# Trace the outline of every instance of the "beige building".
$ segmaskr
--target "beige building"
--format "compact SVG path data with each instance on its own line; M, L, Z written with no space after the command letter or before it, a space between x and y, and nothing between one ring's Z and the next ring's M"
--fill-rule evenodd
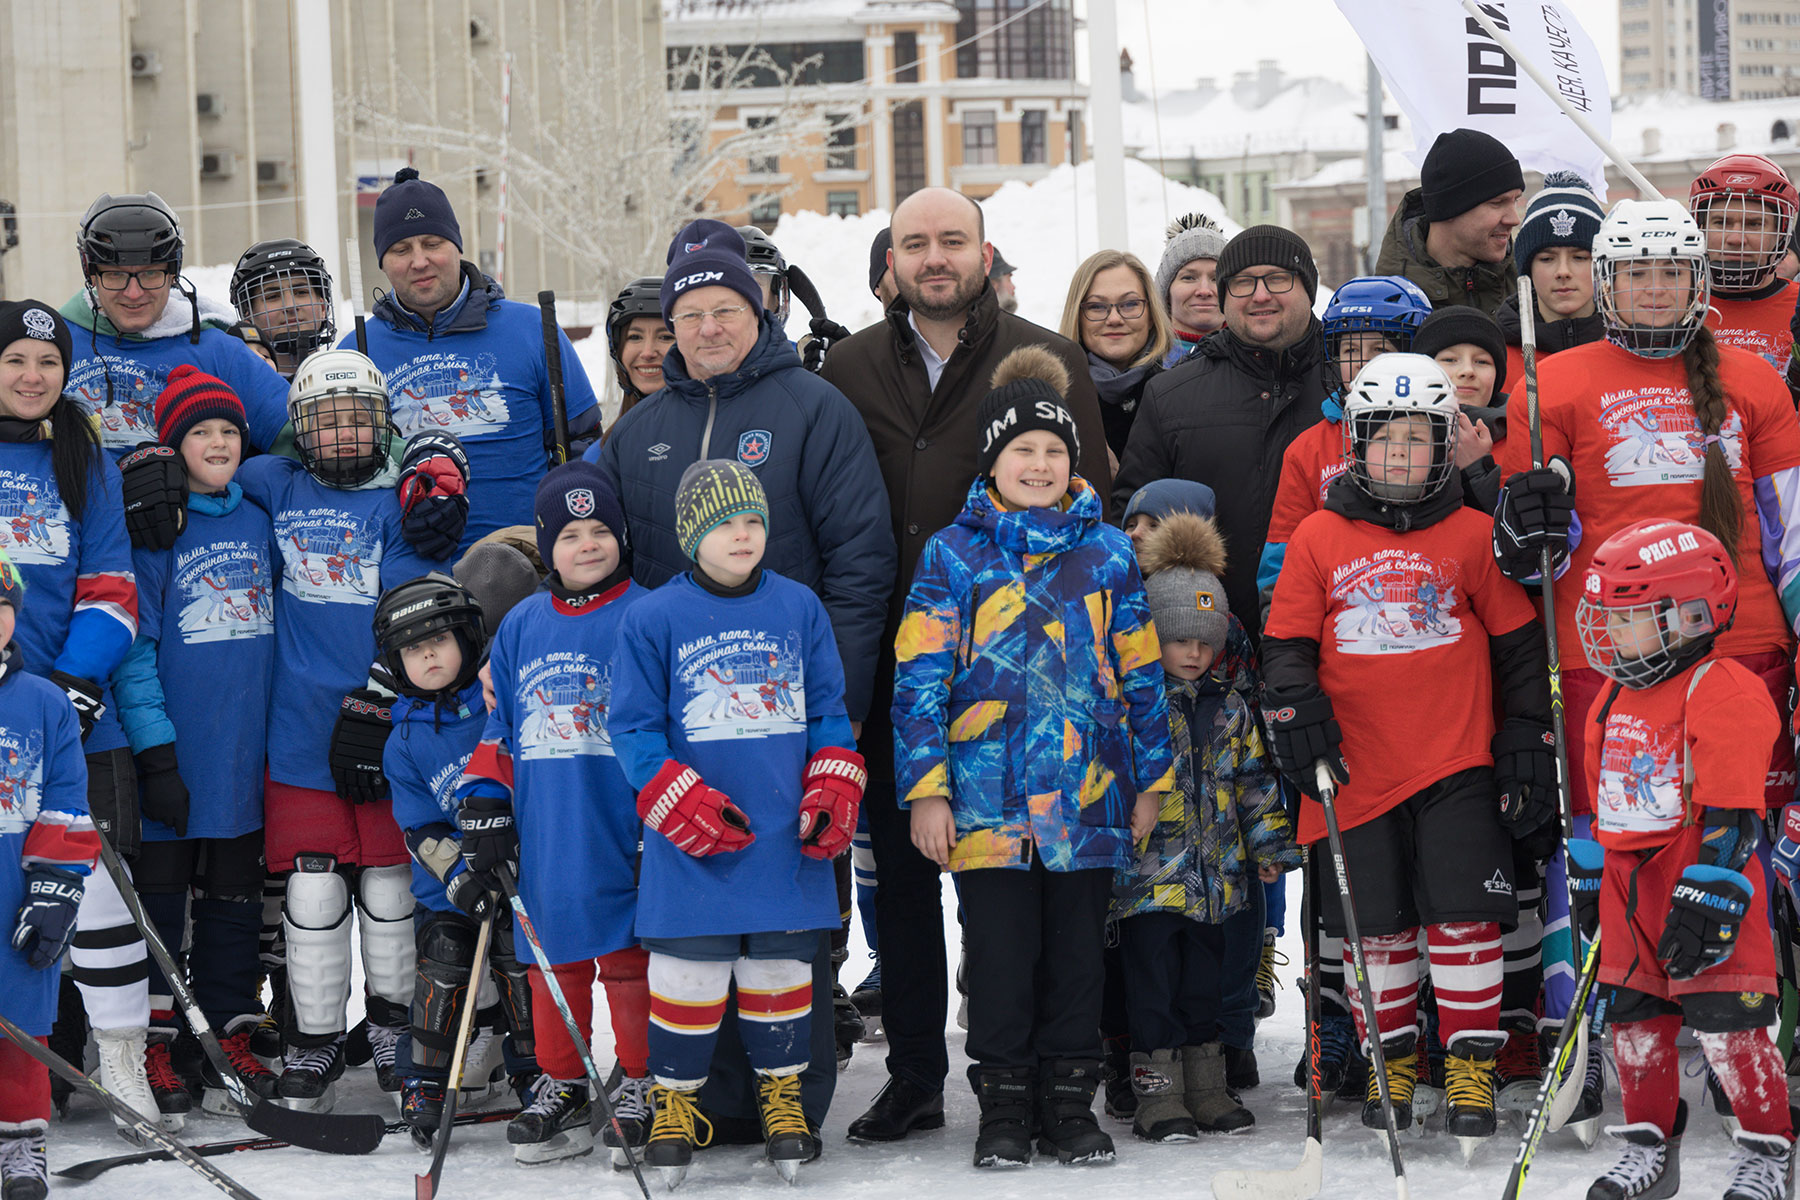
M1053 0L1017 19L1006 0L664 0L663 30L671 72L673 118L706 121L715 147L785 113L806 111L827 126L773 154L746 155L712 188L705 205L724 219L772 226L782 212L809 210L847 214L890 209L902 198L924 186L950 186L981 198L1009 180L1035 180L1060 164L1081 159L1087 87L1076 81L1074 21L1070 0ZM795 86L785 89L767 72L743 86L708 91L679 67L701 53L737 60L748 47L762 47L779 66L799 66Z
M554 68L567 51L660 75L661 15L657 0L81 0L61 4L0 0L0 199L15 206L18 243L0 257L0 296L63 300L80 284L74 241L82 212L102 192L155 191L175 207L183 223L188 265L229 264L252 242L322 227L305 212L313 180L333 176L339 246L316 246L339 269L339 292L345 294L343 238L360 246L365 305L380 277L372 253L373 196L408 162L448 192L463 230L465 256L490 270L496 267L499 155L471 149L500 135L502 65L511 54L511 140L520 155L532 153L571 109ZM576 298L611 293L573 267L570 256L517 219L507 222L504 284L517 297L548 286ZM399 121L443 131L432 139L379 136L347 112L317 105L354 96L368 97ZM306 161L304 120L308 92L331 136L314 135L313 146L333 146L329 175ZM622 253L636 260L653 239L647 228ZM532 198L515 179L509 205L529 206Z
M1800 4L1794 0L1619 0L1620 61L1619 94L1627 96L1649 92L1675 91L1711 100L1750 100L1800 94Z

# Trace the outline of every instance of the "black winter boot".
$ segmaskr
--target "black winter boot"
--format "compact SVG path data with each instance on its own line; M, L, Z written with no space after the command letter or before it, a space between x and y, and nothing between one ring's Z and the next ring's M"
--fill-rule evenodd
M978 1068L972 1075L980 1111L979 1129L973 1159L975 1168L1026 1166L1031 1160L1031 1120L1036 1088L1036 1073L1028 1068Z
M1093 1100L1100 1080L1100 1063L1096 1060L1066 1059L1043 1062L1039 1096L1039 1136L1037 1148L1040 1153L1054 1154L1062 1164L1111 1163L1116 1153L1111 1136L1100 1129L1093 1112Z

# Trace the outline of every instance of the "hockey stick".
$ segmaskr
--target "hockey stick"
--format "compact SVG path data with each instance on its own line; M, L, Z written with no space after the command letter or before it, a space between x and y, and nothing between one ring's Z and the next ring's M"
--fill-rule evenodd
M544 950L518 891L516 880L511 869L503 863L498 869L499 879L513 911L520 932L524 934L544 981L586 1072L593 1097L599 1104L624 1153L644 1200L651 1200L637 1157L618 1120L585 1038L580 1032L552 964Z
M1552 1093L1559 1095L1571 1091L1568 1085L1575 1082L1572 1076L1577 1067L1585 1064L1585 1051L1575 1053L1578 1042L1584 1047L1588 1022L1585 1011L1587 1000L1595 985L1599 964L1600 936L1598 930L1589 944L1586 961L1553 1055L1537 1093L1526 1131L1514 1160L1502 1200L1517 1200L1542 1138L1551 1125ZM1585 1035L1577 1038L1577 1028Z
M76 1183L88 1182L114 1168L151 1162L173 1161L176 1157L168 1150L146 1150L135 1153L112 1157L86 1160L53 1172L55 1176L69 1179ZM243 1152L291 1148L292 1144L276 1138L263 1137L229 1140L191 1145L187 1148L198 1157L211 1157ZM458 1114L453 1122L458 1125L475 1125L509 1120L521 1113L521 1108L510 1108ZM391 1134L406 1133L410 1127L403 1120L386 1122L385 1131Z
M79 1090L97 1099L114 1117L135 1131L143 1140L162 1146L175 1158L236 1200L259 1200L254 1194L196 1154L184 1144L162 1130L159 1123L148 1119L22 1030L9 1019L0 1013L0 1030L23 1051Z
M570 438L563 379L563 367L560 342L560 331L556 316L556 298L553 290L539 291L537 299L541 310L544 348L552 405L555 444L554 465L560 465L570 460Z
M271 1137L325 1153L356 1155L372 1153L385 1135L384 1121L376 1114L334 1114L303 1112L283 1107L261 1098L252 1098L239 1073L230 1062L175 961L150 920L107 834L100 834L100 859L126 904L186 1020L218 1074L229 1101L250 1128Z
M444 1107L434 1141L433 1156L427 1173L415 1176L415 1200L434 1200L448 1149L460 1096L465 1054L473 1026L478 992L485 977L490 940L495 917L491 910L480 924L456 1035L447 1083Z
M1367 968L1335 805L1336 782L1326 762L1322 759L1314 765L1316 786L1324 814L1332 863L1342 902L1346 939L1351 949L1352 966L1357 985L1369 1049L1370 1069L1376 1076L1379 1098L1385 1119L1398 1200L1408 1200L1409 1190L1400 1148L1399 1133L1390 1096L1375 999Z
M1307 984L1307 1051L1309 1067L1307 1089L1307 1133L1300 1162L1290 1170L1227 1170L1214 1173L1210 1185L1216 1200L1308 1200L1319 1193L1323 1183L1322 1132L1324 1101L1321 1084L1320 1025L1320 980L1317 941L1313 925L1314 907L1310 851L1303 848L1301 926L1304 931Z

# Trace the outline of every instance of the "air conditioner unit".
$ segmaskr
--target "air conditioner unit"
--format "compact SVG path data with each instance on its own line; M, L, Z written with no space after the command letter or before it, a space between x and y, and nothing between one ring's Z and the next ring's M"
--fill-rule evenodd
M134 78L149 78L161 74L162 66L159 54L153 51L143 51L133 51L130 56L131 73Z
M262 159L257 161L257 185L264 187L288 187L292 181L292 165L288 160Z
M219 93L209 92L201 92L196 94L196 108L198 116L204 118L219 118L225 113L225 100Z
M238 154L232 150L212 150L202 152L200 174L202 179L224 179L232 177L235 173Z

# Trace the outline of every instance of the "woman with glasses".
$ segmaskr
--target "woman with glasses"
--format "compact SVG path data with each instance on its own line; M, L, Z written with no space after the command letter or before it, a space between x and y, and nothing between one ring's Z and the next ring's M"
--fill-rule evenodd
M1106 249L1091 256L1079 266L1070 285L1059 333L1082 346L1099 396L1107 443L1114 460L1123 452L1144 386L1161 368L1173 342L1169 321L1158 299L1153 279L1141 260L1129 253Z

